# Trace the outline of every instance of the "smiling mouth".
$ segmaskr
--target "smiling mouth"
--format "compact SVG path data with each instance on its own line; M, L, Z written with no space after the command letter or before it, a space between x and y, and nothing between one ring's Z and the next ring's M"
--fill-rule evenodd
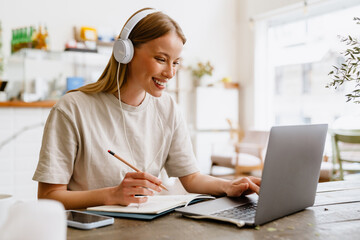
M167 81L163 82L160 81L154 78L153 77L153 81L157 84L161 86L166 86Z

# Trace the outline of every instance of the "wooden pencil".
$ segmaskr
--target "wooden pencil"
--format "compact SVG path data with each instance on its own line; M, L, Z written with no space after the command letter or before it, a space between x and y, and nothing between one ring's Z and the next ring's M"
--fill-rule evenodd
M108 150L108 154L109 153L115 157L119 160L121 161L128 166L137 172L143 172L137 168L129 163L125 160L120 157L116 154L110 150ZM165 190L168 191L168 190L164 185L160 184L159 186Z

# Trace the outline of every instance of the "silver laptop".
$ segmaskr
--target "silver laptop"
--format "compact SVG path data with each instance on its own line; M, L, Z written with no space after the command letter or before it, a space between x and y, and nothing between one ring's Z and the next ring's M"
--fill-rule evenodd
M327 131L327 124L318 124L314 125L280 126L271 128L262 176L262 180L259 197L255 194L244 197L235 198L225 197L219 198L215 200L199 203L185 207L176 209L176 211L181 213L185 216L195 218L206 218L229 222L233 223L240 227L244 225L249 225L253 226L262 224L302 210L314 204L316 192Z

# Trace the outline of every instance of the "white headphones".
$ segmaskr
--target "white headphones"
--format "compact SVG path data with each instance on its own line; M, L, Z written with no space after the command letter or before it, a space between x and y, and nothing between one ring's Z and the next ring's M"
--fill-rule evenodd
M157 11L153 9L149 9L140 12L136 14L127 22L122 31L119 39L116 40L113 47L113 51L115 59L120 63L125 64L129 63L133 57L134 53L134 48L132 43L130 39L128 39L129 36L132 30L138 22L150 14L155 12Z

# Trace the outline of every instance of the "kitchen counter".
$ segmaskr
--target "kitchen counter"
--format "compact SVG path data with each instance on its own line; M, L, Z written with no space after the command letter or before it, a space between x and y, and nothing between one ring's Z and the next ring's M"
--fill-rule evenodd
M56 102L55 100L46 100L46 101L28 102L18 101L14 101L0 102L0 107L10 107L29 108L52 108L53 106Z

